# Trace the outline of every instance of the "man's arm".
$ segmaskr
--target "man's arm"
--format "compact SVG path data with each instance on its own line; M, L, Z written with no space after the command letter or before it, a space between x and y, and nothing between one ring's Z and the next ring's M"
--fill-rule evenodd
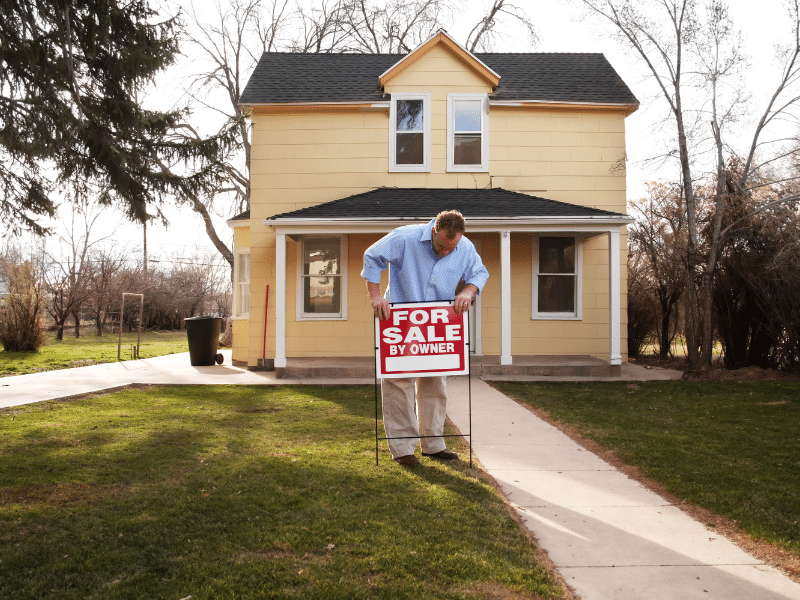
M380 293L380 284L367 281L367 288L374 314L377 317L381 320L385 320L389 319L390 313L390 307L389 303Z

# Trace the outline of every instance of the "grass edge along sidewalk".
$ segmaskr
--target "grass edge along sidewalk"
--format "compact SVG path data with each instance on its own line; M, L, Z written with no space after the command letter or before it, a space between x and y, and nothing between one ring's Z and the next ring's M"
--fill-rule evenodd
M45 342L38 351L14 352L0 351L0 377L71 368L101 363L116 362L117 358L119 338L117 334L107 334L99 338L93 330L88 329L79 339L66 334L63 340L56 340L53 331L48 334ZM185 331L150 331L142 333L139 357L143 359L188 351L188 341ZM137 345L137 333L123 333L120 351L120 359L126 360L131 358L131 347Z
M491 382L497 389L526 406L658 493L670 497L678 506L761 559L783 570L800 583L800 399L800 383L767 381L725 383L672 381L639 383L541 383Z
M557 574L548 566L487 476L465 463L445 464L422 458L423 467L407 471L392 462L385 447L378 467L374 461L374 391L373 387L200 386L140 388L1 410L0 418L0 597L17 599L72 598L307 598L571 598Z

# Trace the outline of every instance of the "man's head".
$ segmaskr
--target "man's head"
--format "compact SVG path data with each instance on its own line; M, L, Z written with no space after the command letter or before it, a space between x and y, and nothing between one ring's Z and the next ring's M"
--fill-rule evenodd
M465 230L465 221L461 213L452 209L451 211L444 211L438 214L432 230L432 242L433 248L437 255L442 258L455 250Z

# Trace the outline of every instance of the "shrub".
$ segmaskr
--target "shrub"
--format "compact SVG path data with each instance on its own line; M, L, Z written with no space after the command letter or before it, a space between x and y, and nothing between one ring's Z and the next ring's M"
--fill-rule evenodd
M37 275L35 266L29 261L18 263L5 257L0 257L0 277L9 291L0 297L0 341L7 352L26 351L36 351L44 343L40 320L44 306L41 282Z

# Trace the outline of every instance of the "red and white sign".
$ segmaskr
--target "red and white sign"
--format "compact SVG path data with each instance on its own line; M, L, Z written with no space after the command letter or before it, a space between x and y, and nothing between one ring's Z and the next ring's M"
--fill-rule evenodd
M469 374L468 313L456 315L450 302L437 303L419 303L399 304L392 306L389 320L382 321L376 319L376 366L378 378L418 377Z

